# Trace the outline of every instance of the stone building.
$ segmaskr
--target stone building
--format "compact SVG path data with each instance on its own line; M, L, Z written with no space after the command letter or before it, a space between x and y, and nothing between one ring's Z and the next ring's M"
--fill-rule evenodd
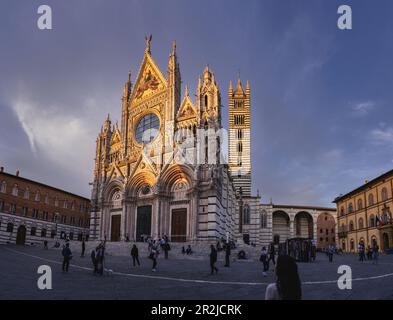
M166 77L161 71L153 59L151 53L151 36L146 41L146 50L134 84L132 84L130 74L124 86L122 101L122 116L120 129L117 124L113 126L108 116L97 139L93 189L92 194L91 234L93 238L117 241L130 239L139 241L147 236L160 237L167 235L173 241L213 240L223 237L234 238L234 219L237 204L235 190L231 181L228 165L223 157L221 147L225 137L222 133L221 116L221 95L213 73L207 66L199 80L194 103L186 87L184 97L181 96L181 78L175 43L169 58Z
M2 166L0 172L0 243L7 243L28 244L39 243L45 240L64 239L68 236L72 240L78 240L87 239L89 234L90 210L90 200L80 196L34 181L19 176L19 172L14 175L5 172Z
M208 66L199 78L194 103L186 85L184 95L181 94L181 78L175 43L169 58L166 77L160 70L151 55L151 36L146 41L146 48L134 85L130 73L123 89L121 123L113 125L108 115L97 138L93 188L92 193L91 237L95 239L106 239L110 241L141 240L149 236L154 237L169 236L171 241L215 241L223 238L261 245L267 245L272 242L284 242L289 238L299 236L317 240L317 215L333 213L335 209L314 207L280 206L272 204L262 204L260 196L251 196L251 157L250 86L247 80L245 91L239 78L235 90L230 83L228 95L229 115L228 136L224 132L221 121L222 104L220 91L214 74ZM224 155L222 148L228 138L228 160Z
M392 197L393 191L393 170L385 173L349 192L336 198L333 202L337 204L338 226L338 237L339 245L344 251L351 252L357 252L359 243L362 242L367 246L377 243L382 251L393 247L393 224L391 211L393 207L393 201Z

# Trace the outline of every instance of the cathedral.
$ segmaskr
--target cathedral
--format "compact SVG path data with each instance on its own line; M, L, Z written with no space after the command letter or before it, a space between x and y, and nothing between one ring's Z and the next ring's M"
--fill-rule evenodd
M266 245L272 242L281 243L296 236L317 239L317 218L321 213L331 214L328 208L285 206L261 203L259 193L253 197L251 193L251 151L250 86L248 80L245 88L239 78L236 85L229 84L228 97L229 122L228 131L224 130L221 121L222 104L220 90L212 71L207 65L199 78L194 102L186 86L183 96L181 92L181 74L174 42L169 58L166 75L162 73L151 56L151 36L146 38L146 48L135 82L131 81L131 72L124 85L122 97L122 108L120 128L117 123L112 124L109 114L97 136L90 227L90 239L114 241L142 241L148 237L159 238L165 235L173 242L215 241L219 239L233 240L258 245ZM222 148L228 144L228 157Z

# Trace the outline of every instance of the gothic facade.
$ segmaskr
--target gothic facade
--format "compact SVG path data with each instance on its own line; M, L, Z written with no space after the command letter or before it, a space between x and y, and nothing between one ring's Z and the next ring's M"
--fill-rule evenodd
M279 206L272 204L262 204L260 196L251 196L251 145L250 86L247 80L245 91L239 78L235 89L230 83L228 95L229 115L228 136L222 131L221 114L222 105L220 91L213 72L207 66L198 80L195 103L191 98L187 86L182 97L181 92L181 78L175 43L169 58L166 76L160 70L151 55L150 38L146 38L146 50L134 84L130 73L123 89L121 125L112 125L109 114L97 138L92 201L90 237L94 239L114 241L130 240L139 241L147 236L156 237L168 236L171 241L211 241L224 238L257 245L267 245L272 242L281 243L292 237L317 238L317 221L320 214L330 215L336 210L328 208L289 206ZM224 155L222 148L225 143L228 138L228 160Z
M150 38L146 38L146 48L142 62L134 84L132 83L130 74L123 88L121 126L112 125L109 114L97 138L93 188L92 193L91 235L92 239L106 239L111 241L132 240L139 241L147 236L160 237L167 235L173 241L201 241L227 237L234 238L235 213L237 209L237 203L235 189L232 184L228 166L225 162L222 153L221 97L214 73L207 67L199 78L195 103L191 100L187 87L182 98L181 93L181 78L175 42L169 58L166 77L160 70L151 55Z

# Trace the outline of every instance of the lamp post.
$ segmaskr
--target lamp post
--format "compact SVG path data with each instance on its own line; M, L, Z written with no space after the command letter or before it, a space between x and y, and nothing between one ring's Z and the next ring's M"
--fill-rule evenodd
M57 234L58 222L58 218L59 214L57 211L55 214L55 238L57 242Z

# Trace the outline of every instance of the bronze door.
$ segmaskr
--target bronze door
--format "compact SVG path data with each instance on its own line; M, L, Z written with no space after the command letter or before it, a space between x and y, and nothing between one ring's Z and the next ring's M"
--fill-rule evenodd
M111 219L111 241L120 241L120 231L121 219L121 215L113 215Z
M141 236L144 236L146 239L146 236L151 236L151 220L152 208L151 204L146 206L142 206L137 208L136 239L136 241L141 241Z
M172 212L171 233L171 241L174 242L184 242L186 241L187 231L187 209L173 209Z

